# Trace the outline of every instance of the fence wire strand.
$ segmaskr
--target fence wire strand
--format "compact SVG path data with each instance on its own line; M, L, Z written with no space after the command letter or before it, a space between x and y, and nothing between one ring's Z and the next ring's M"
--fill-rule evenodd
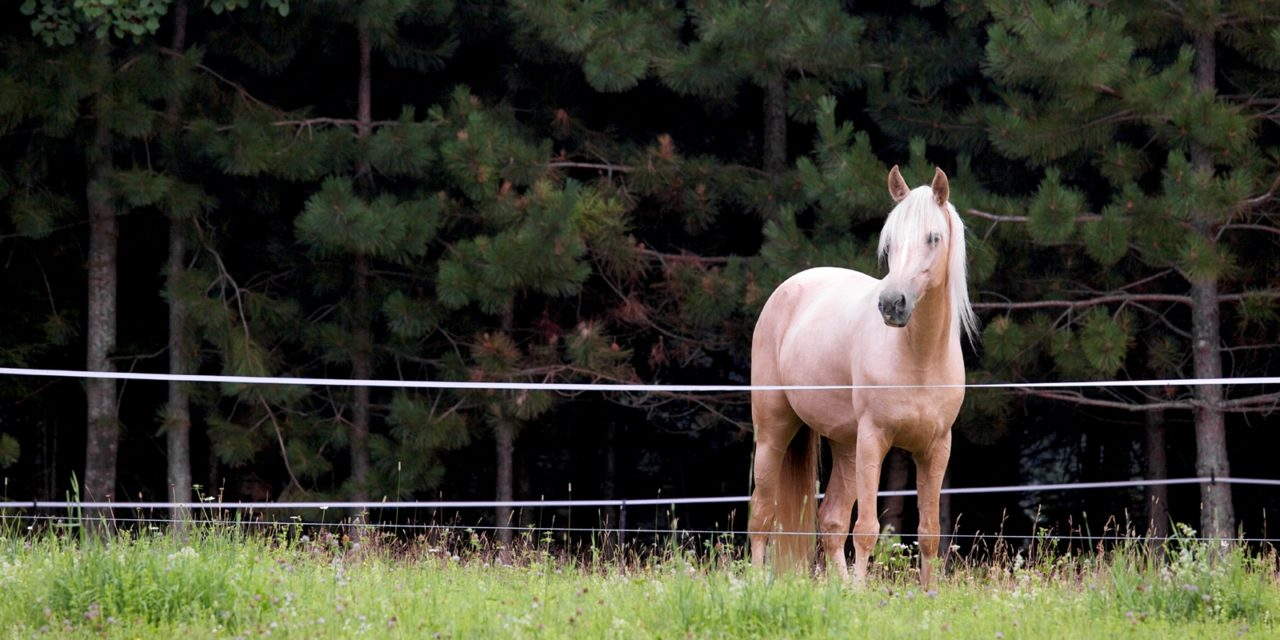
M239 520L187 519L114 516L106 520L110 524L132 524L146 526L159 530L161 525L197 525L278 528L300 527L304 529L365 530L373 531L380 530L457 533L469 534L482 532L495 533L507 531L539 539L546 534L579 535L648 536L658 537L701 538L745 537L757 533L766 533L773 536L810 536L818 538L842 534L824 534L816 532L758 532L736 529L705 529L641 527L634 528L521 525L502 525L351 521L267 520ZM943 540L988 541L1029 541L1098 543L1121 542L1166 542L1170 541L1272 544L1280 542L1280 538L1243 536L1224 538L1182 535L1154 536L1137 533L1132 535L1052 533L1020 534L992 532L921 534L917 532L883 532L876 535L880 538L891 537L913 540L935 537ZM66 516L52 516L0 514L0 522L20 523L24 521L67 528L78 528L82 524ZM852 538L854 534L849 532L843 535ZM27 528L34 530L34 523Z
M745 503L749 496L664 498L596 500L325 502L181 502L0 501L0 522L27 522L78 528L83 510L111 511L110 515L98 516L109 524L154 527L200 524L257 527L292 527L433 532L510 532L522 534L704 537L711 536L746 536L758 532L736 529L629 527L585 527L526 525L464 524L457 515L460 511L501 507L523 510L590 508L603 509ZM1089 490L1217 483L1260 486L1280 486L1278 479L1194 477L1185 478L952 488L942 490L944 494L965 495L1019 492L1030 493L1071 490ZM1280 538L1250 537L1213 538L1189 536L1154 537L1142 535L967 533L953 532L936 535L944 540L1046 540L1095 543L1127 541L1225 541L1241 543L1275 544ZM407 510L454 512L453 522L401 522L398 514L393 521L369 519L369 513L390 511L398 513ZM343 513L360 512L359 516L317 521L291 515L286 519L263 519L266 513L284 511L318 511L324 513L330 510ZM178 510L186 517L143 517L142 511ZM66 515L38 515L7 512L28 510L37 511L66 510ZM878 491L878 496L915 496L914 490ZM920 540L921 534L914 532L891 532L902 539ZM773 532L769 535L823 536L813 532ZM138 515L130 517L117 511L135 511Z

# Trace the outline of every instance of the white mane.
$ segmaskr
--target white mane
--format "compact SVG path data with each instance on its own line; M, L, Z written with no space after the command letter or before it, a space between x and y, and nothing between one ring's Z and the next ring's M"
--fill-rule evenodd
M879 237L878 254L881 264L889 264L897 256L906 256L911 250L921 247L930 233L939 233L949 247L947 285L952 303L952 331L958 333L963 330L972 343L977 338L978 322L970 301L967 284L966 249L964 225L950 201L945 206L945 215L937 215L944 212L934 202L932 188L927 185L912 189L890 213Z

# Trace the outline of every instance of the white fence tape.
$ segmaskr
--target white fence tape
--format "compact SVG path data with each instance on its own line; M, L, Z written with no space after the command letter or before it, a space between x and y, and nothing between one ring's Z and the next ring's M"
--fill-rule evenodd
M1280 384L1280 377L1255 377L1082 381L941 384L853 385L698 385L676 384L493 382L446 381L243 376L71 370L0 367L0 375L59 378L170 381L197 383L296 385L311 386L415 388L438 389L478 389L552 391L658 392L697 393L706 392L743 392L769 390L841 390L866 389L956 388L979 389L1057 389L1229 385L1257 384L1261 385Z
M193 511L294 510L328 509L359 510L392 509L488 509L502 507L520 509L543 508L605 508L746 503L750 496L618 499L485 501L375 501L353 502L330 501L268 502L101 502L79 501L0 501L0 509L28 509L39 510L62 509L162 509L179 508ZM1280 479L1194 477L1171 479L1143 479L1119 481L953 488L942 488L942 494L965 495L978 494L1080 490L1212 483L1267 486L1280 486ZM879 491L879 496L915 496L916 490Z

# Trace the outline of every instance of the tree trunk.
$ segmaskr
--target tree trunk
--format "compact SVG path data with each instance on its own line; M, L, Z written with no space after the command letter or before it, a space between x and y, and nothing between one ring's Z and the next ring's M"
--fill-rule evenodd
M192 500L192 478L190 452L190 434L191 426L189 389L185 383L170 381L168 385L168 398L165 423L168 464L167 474L171 501L184 502ZM186 338L187 310L186 302L178 292L180 281L185 271L187 232L185 219L174 218L169 221L169 236L167 282L169 313L169 372L175 374L188 374L192 372L191 359ZM174 51L182 53L185 48L187 1L179 0L174 7L174 30L172 45ZM169 120L176 136L181 106L179 100L174 100L168 107ZM176 506L171 508L170 517L175 527L181 527L187 516L186 511Z
M1146 466L1145 475L1148 480L1163 480L1167 478L1167 458L1165 444L1164 411L1147 411L1145 415L1145 448ZM1168 486L1163 485L1147 485L1145 493L1148 537L1154 540L1162 540L1168 536L1169 530L1168 499Z
M361 252L355 256L354 272L355 280L354 284L353 337L355 345L352 355L352 374L355 379L366 380L372 377L372 334L369 317L369 258ZM352 499L356 501L368 501L370 460L368 441L370 429L370 388L356 386L353 391L352 421L350 428ZM357 128L357 137L363 140L371 134L371 39L366 29L362 26L358 27L359 62ZM368 163L361 161L359 170L362 178L367 180L371 177Z
M100 93L95 106L95 131L91 146L86 150L88 186L86 191L89 227L87 347L86 366L89 371L113 371L111 355L116 346L117 326L117 260L118 226L116 213L110 200L98 186L111 169L111 138L106 111L107 98ZM92 501L110 500L114 493L119 432L116 382L110 379L92 379L87 382L87 427L85 472L83 480L83 498ZM94 53L95 79L105 93L111 71L109 46L105 43L97 43Z
M499 502L509 502L513 500L513 468L515 427L514 419L506 415L499 404L493 408L495 417L496 492L495 500ZM498 540L500 545L499 560L504 564L511 563L511 548L513 537L511 528L513 515L510 506L498 506L495 511ZM503 313L501 323L502 330L509 335L513 331L514 313L513 305L509 303Z
M1227 452L1224 414L1220 406L1223 398L1221 385L1203 385L1196 387L1195 395L1200 404L1195 411L1196 471L1200 477L1225 478L1230 476ZM1223 374L1219 342L1219 314L1217 281L1194 281L1190 292L1193 300L1192 325L1194 373L1197 378L1220 378ZM1209 538L1227 538L1233 535L1235 527L1230 485L1211 481L1201 485L1201 534Z
M495 500L506 503L513 500L514 425L509 417L500 414L495 422L496 486ZM498 556L503 564L511 563L511 548L513 537L511 528L513 515L511 507L505 505L496 507L495 516L498 539L501 549Z
M787 168L787 81L782 72L768 80L765 87L763 165L764 170L771 175L781 174Z
M1221 378L1223 374L1220 346L1220 313L1217 279L1192 277L1191 282L1193 359L1194 373L1197 378ZM1195 411L1196 471L1200 477L1229 477L1224 414L1221 405L1223 393L1221 385L1200 385L1195 388L1195 395L1199 405ZM1209 482L1201 485L1201 535L1210 538L1227 538L1233 535L1235 524L1229 484ZM1203 32L1195 34L1195 79L1197 92L1212 93L1215 85L1216 57L1213 32ZM1198 171L1213 171L1212 159L1209 150L1193 144L1191 151L1192 167ZM1196 230L1209 242L1215 241L1212 225L1206 220L1197 221Z
M171 381L168 385L168 398L165 423L168 464L167 474L171 500L178 502L190 501L192 480L190 453L190 436L191 424L189 390L186 383ZM186 226L183 220L170 220L168 271L169 311L169 371L174 374L190 374L192 369L186 337L187 305L177 292L178 283L185 271L186 241ZM176 506L171 509L171 518L177 522L185 518L183 510Z
M369 481L370 459L368 444L370 428L370 388L362 386L353 389L352 421L350 428L350 443L352 483L352 500L369 501ZM368 318L369 278L368 257L358 253L355 260L355 272L354 335L355 349L353 353L352 374L355 379L366 380L372 377L371 333Z

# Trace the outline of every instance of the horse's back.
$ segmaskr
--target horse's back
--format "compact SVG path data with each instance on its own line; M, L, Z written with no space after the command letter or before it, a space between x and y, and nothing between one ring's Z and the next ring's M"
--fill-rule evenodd
M878 280L858 271L831 267L818 267L799 272L786 280L772 293L761 312L753 335L752 354L752 384L803 384L807 381L792 380L779 367L785 353L823 352L827 358L837 353L848 353L843 344L853 328L852 324L860 321L859 307L874 303L872 292Z

